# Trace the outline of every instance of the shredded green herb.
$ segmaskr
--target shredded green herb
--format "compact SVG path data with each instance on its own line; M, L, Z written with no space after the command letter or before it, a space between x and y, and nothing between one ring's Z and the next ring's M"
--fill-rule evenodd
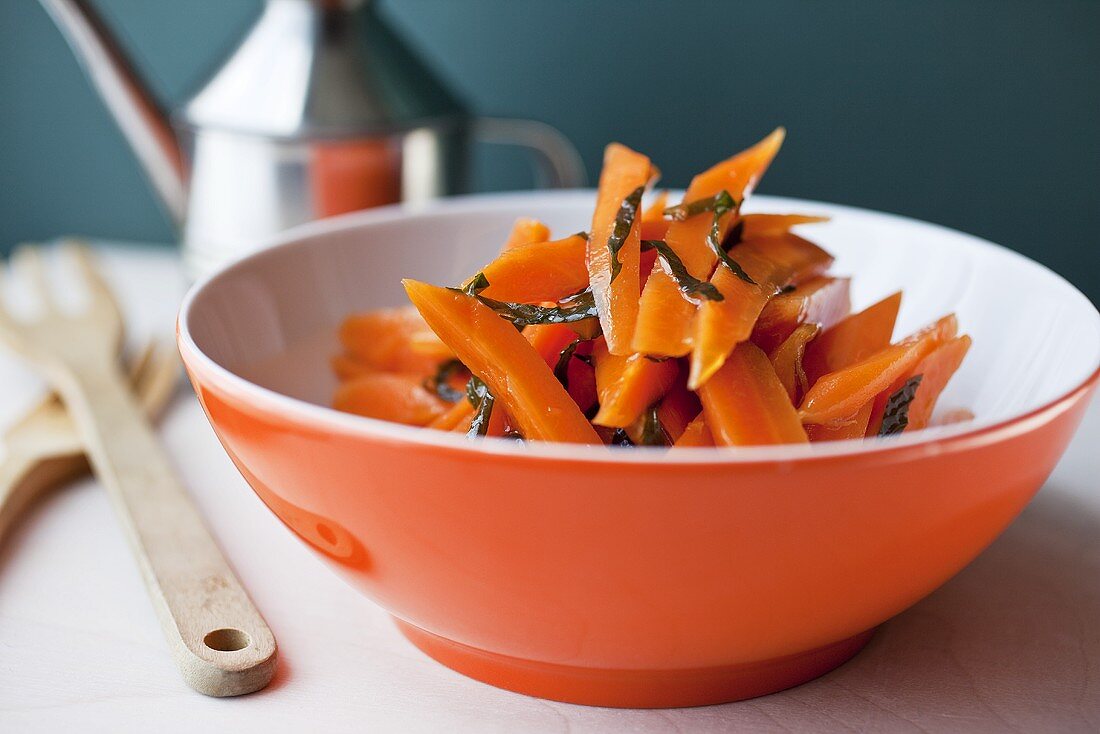
M568 389L569 384L568 369L569 364L581 340L578 336L578 338L566 345L560 353L553 371L555 376L565 389Z
M637 213L645 187L641 186L633 191L624 199L616 216L611 234L607 243L611 265L611 274L610 283L614 281L621 271L622 265L619 259L619 252L625 243L636 218Z
M563 324L572 323L599 316L591 290L586 290L562 300L556 306L544 306L531 304L504 302L473 294L484 304L506 319L518 326L541 324Z
M452 359L442 363L435 374L425 379L423 385L428 390L447 402L456 403L463 399L464 393L450 385L448 381L451 377L461 371L465 370L465 366L460 360Z
M902 433L908 425L908 416L909 408L923 376L919 374L907 380L902 387L888 397L883 416L882 424L878 433L879 437L893 436Z
M726 245L721 238L721 218L729 212L739 210L740 204L726 190L722 190L712 197L685 203L666 209L664 214L676 221L682 221L702 213L713 212L713 222L705 240L720 262L730 269L733 274L750 285L758 285L729 254Z
M466 437L485 436L493 408L495 399L485 383L476 376L472 376L466 385L466 396L475 409L475 413Z
M683 221L703 213L714 212L720 206L725 205L727 201L732 204L733 200L727 191L723 190L713 197L709 197L689 202L684 202L664 210L664 216L675 221Z
M610 446L631 447L635 445L623 428L617 428L612 435L610 442Z
M723 249L728 252L730 248L742 241L744 230L744 220L739 218L736 224L730 230L722 244Z
M489 286L490 284L483 272L478 272L466 285L459 290L467 295L476 296L483 290Z
M707 300L721 301L725 298L714 285L706 281L699 280L690 274L677 254L665 241L657 240L643 240L642 245L643 250L655 249L665 264L670 275L676 283L680 292L690 299L697 297L701 297Z
M727 213L738 209L740 205L724 190L715 196L714 215L710 231L707 236L706 241L720 261L733 272L733 274L743 281L751 285L758 285L729 254L723 246L721 239L721 217Z
M656 403L644 412L644 418L639 445L648 446L669 446L672 442L667 432L664 428L659 417Z

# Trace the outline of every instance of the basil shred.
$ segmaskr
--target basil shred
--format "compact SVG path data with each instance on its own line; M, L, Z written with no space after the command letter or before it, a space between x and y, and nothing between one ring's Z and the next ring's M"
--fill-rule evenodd
M554 306L543 306L532 304L503 302L481 296L476 296L480 301L504 318L519 326L542 324L564 324L573 323L591 318L596 318L598 314L593 295L589 288L577 294L564 299Z
M470 296L477 296L479 293L490 285L489 281L483 272L478 272L468 283L459 290L463 293Z
M669 446L672 442L667 432L660 421L656 403L648 409L645 413L639 445L648 446Z
M458 359L452 359L442 363L434 375L424 380L423 386L446 402L453 403L459 402L464 396L463 392L451 386L448 382L450 377L465 369L465 365Z
M485 383L474 375L468 382L466 388L466 396L475 409L475 413L466 437L472 438L486 435L495 399Z
M643 251L655 249L666 265L670 275L676 283L682 294L690 299L698 296L707 300L722 301L724 297L718 289L711 283L700 280L691 275L677 254L665 241L657 240L642 240L642 247Z
M897 435L903 432L908 425L908 416L909 408L923 376L918 374L906 381L902 387L888 397L881 426L877 436L884 437Z
M518 327L541 324L568 324L599 317L591 289L586 289L563 299L554 306L544 306L533 304L498 301L479 294L491 284L483 272L479 272L464 287L449 289L476 298L498 314Z
M617 428L612 435L610 441L610 446L631 447L635 445L623 428Z
M751 285L758 285L729 254L721 238L721 218L729 212L737 210L740 205L726 190L722 190L713 197L685 203L666 209L664 214L677 222L707 212L713 212L713 222L705 240L720 262L730 269L738 278Z
M578 338L566 345L560 353L553 371L553 374L567 391L569 384L568 367L581 340L579 336Z
M645 187L641 186L633 191L624 199L616 216L611 234L608 240L607 245L610 257L611 269L610 283L614 281L621 271L622 266L618 256L627 239L636 218Z

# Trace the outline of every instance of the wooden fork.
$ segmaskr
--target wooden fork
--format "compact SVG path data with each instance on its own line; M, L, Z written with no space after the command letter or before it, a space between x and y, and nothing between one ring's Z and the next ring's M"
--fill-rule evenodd
M175 473L121 373L116 354L122 334L122 319L112 293L94 267L89 252L76 244L61 245L59 254L83 281L87 296L80 312L64 312L52 296L40 250L27 246L16 251L11 260L12 277L23 280L40 302L37 317L23 321L0 305L0 338L38 367L62 397L80 433L93 468L110 495L136 557L163 630L184 679L199 692L214 696L234 696L264 688L275 672L276 640L220 551Z
M4 432L3 440L5 452L0 467L0 547L4 544L8 534L31 505L46 493L63 483L88 473L89 467L80 436L67 411L56 394L49 394ZM129 384L148 418L156 418L174 392L179 376L178 355L169 345L150 342L133 361L129 377Z

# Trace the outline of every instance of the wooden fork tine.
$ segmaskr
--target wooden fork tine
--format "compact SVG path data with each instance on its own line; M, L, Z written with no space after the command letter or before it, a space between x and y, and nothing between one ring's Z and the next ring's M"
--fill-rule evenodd
M109 307L120 319L121 312L113 291L107 283L96 266L90 248L80 240L63 240L58 247L65 260L73 264L78 272L83 278L93 302L97 301L102 305Z
M177 353L173 347L162 342L151 341L142 354L143 362L133 381L133 388L143 409L150 418L156 418L176 389L179 373Z
M12 254L10 260L12 269L16 276L25 280L33 290L43 309L50 311L56 311L56 302L52 295L53 290L48 281L45 264L40 247L25 243L17 247Z
M149 340L142 348L136 357L126 360L127 372L131 383L135 391L138 389L147 372L154 352L157 346L155 341Z

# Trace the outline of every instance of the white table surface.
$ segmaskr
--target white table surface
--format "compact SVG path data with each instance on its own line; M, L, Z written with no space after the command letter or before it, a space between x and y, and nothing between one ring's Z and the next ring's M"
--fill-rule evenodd
M221 449L190 390L184 386L162 422L161 434L219 541L275 633L280 647L280 668L268 690L242 698L215 700L189 691L176 673L134 564L102 490L90 479L63 489L38 506L0 552L0 732L233 731L237 732L438 731L820 731L824 730L970 732L1016 731L1041 732L1100 731L1100 401L1094 401L1072 446L1040 494L998 541L958 576L921 603L884 625L862 654L833 673L796 689L746 702L693 709L650 711L599 709L538 700L476 683L429 660L400 636L385 613L329 572L255 497ZM171 250L107 247L102 254L138 334L171 335L175 307L184 285ZM41 393L42 385L8 354L0 354L0 427L8 424Z

